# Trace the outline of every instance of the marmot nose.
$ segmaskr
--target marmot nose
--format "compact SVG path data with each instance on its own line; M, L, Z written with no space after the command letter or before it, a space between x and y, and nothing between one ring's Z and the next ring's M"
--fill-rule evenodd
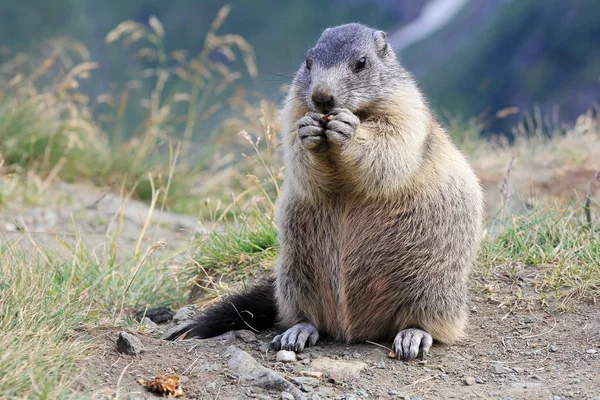
M326 93L317 91L312 94L311 98L314 105L316 109L322 112L326 112L331 111L334 107L335 103L333 95Z

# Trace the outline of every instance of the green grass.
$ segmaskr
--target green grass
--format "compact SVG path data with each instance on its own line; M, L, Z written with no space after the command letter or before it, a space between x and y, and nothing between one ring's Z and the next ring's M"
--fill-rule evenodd
M518 274L527 274L535 277L533 281L537 292L542 296L552 296L563 301L573 299L597 302L600 297L600 228L597 218L589 225L583 207L570 207L563 209L537 207L524 215L512 217L503 221L490 223L490 230L498 232L487 237L483 242L480 259L480 271L486 273L500 273L518 279Z
M82 339L75 331L85 325L94 326L100 324L127 325L128 311L150 305L169 304L182 301L182 291L179 285L179 271L167 268L165 261L152 256L153 248L148 249L148 256L128 257L126 262L116 262L117 256L113 249L100 256L93 256L78 241L71 247L65 244L66 256L53 254L32 243L27 252L10 245L0 247L0 350L0 392L5 399L17 398L48 399L67 397L80 398L71 392L71 387L78 379L79 370L89 348L89 343Z

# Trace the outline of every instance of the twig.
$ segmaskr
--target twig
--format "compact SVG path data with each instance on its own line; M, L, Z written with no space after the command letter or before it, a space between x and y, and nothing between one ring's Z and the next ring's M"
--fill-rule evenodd
M551 332L555 329L557 324L555 320L554 326L550 329L547 331L543 332L539 334L524 336L519 337L522 339L527 339L542 336L547 334Z
M379 344L378 343L367 340L365 340L365 342L379 347L387 350L391 352L395 352L390 348L389 348L386 346Z
M119 392L122 379L127 369L133 362L133 361L127 365L125 366L120 375L117 382L116 389L116 397L118 397Z

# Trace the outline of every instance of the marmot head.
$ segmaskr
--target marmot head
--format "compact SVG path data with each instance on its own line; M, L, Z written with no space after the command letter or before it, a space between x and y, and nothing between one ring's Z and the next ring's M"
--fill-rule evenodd
M357 23L351 23L327 29L323 32L316 45L307 52L305 61L295 75L292 96L299 100L303 100L308 108L315 112L326 113L335 108L346 108L356 114L369 115L373 107L386 106L385 102L393 99L392 95L404 82L411 81L409 74L401 66L383 31L373 29Z

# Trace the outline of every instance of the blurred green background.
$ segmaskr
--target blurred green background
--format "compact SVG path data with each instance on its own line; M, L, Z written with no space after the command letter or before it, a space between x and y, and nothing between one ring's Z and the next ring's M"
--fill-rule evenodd
M126 19L146 24L151 16L157 16L166 31L164 46L170 51L182 49L192 55L200 51L211 23L223 5L230 4L232 9L218 32L241 34L255 50L258 75L243 74L230 91L239 86L252 90L273 101L280 102L283 96L281 85L287 83L303 59L305 51L312 45L324 28L346 22L357 21L388 31L404 63L416 76L422 88L437 111L467 118L483 114L488 132L506 130L525 112L530 112L536 107L562 121L571 122L600 98L600 2L596 0L413 0L409 1L373 0L288 1L284 0L242 1L200 0L103 0L30 0L0 3L0 39L3 61L21 52L48 55L52 41L78 40L89 50L89 59L100 64L83 88L92 98L106 92L118 92L132 79L139 77L146 66L142 60L132 62L131 53L120 46L105 44L106 34ZM509 107L519 107L520 113L502 119L494 118L495 112ZM194 135L199 140L216 126L215 120L207 120ZM127 115L125 132L131 132L137 118L133 110ZM407 43L407 36L416 33L420 39ZM221 110L217 116L221 120L229 111ZM150 85L143 86L141 91L151 91Z

